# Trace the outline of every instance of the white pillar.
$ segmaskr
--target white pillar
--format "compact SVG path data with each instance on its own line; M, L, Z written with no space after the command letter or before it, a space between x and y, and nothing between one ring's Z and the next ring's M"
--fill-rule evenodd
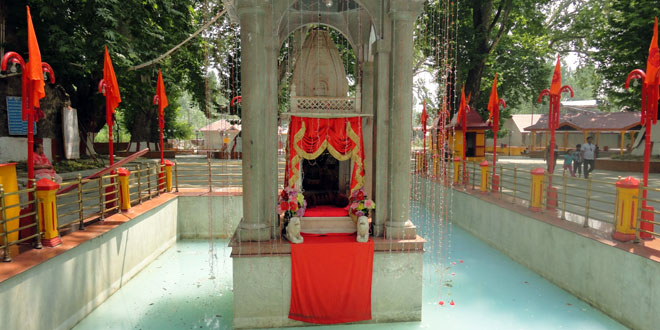
M411 151L410 142L412 135L412 127L413 39L414 26L416 17L421 11L424 2L416 0L391 0L389 16L392 21L392 37L390 94L391 98L389 117L389 153L390 157L389 172L390 216L385 225L385 237L391 239L412 239L416 237L416 228L410 220L410 187Z
M264 78L264 73L268 66L268 48L266 44L266 10L264 2L245 0L238 0L237 5L237 11L240 19L241 39L242 117L243 159L242 163L243 197L243 217L237 229L237 238L241 241L259 241L270 240L273 220L269 218L267 193L268 171L272 170L266 166L268 160L270 141L274 139L267 135L269 122L267 118L269 108L268 99L269 80Z
M373 197L376 205L376 209L374 215L374 236L383 236L384 232L384 225L390 213L388 175L388 153L389 145L388 141L389 101L390 50L388 45L385 40L379 40L374 43L374 69L373 90L374 98L373 109L374 115L372 176L373 180Z

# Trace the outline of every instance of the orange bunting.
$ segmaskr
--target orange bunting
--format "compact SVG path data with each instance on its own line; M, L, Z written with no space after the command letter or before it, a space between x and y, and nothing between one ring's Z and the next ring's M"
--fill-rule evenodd
M107 101L107 117L111 118L111 114L115 113L115 109L121 101L120 93L116 77L108 50L107 46L105 46L104 61L103 77L105 85L105 94Z
M27 75L31 88L29 97L32 102L32 106L36 108L40 108L40 102L39 100L45 97L44 81L41 56L32 20L29 6L27 6L28 43L29 61L27 64Z
M158 111L159 119L159 125L161 129L164 127L164 108L168 106L168 102L166 94L163 80L161 70L159 69L157 85L156 91L156 95L159 112Z
M559 95L561 92L561 71L560 58L558 54L557 56L557 60L554 73L553 74L552 82L550 90L550 94L553 95Z
M649 53L647 61L645 84L658 84L658 80L656 77L657 73L660 68L660 54L658 46L658 21L656 16L654 24L653 35L649 49Z
M488 104L489 116L488 120L490 121L493 117L494 113L495 114L499 107L499 99L497 91L497 74L496 74L494 79Z

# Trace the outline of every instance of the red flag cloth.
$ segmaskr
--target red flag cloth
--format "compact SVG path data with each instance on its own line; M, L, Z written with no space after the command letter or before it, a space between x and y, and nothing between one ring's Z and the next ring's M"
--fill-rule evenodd
M496 113L498 112L499 108L499 99L497 91L497 74L496 74L494 79L488 104L489 116L488 120L491 120Z
M421 116L421 122L422 130L424 134L425 137L426 135L426 131L427 131L426 127L427 125L428 115L426 109L426 102L424 99L423 106L423 110Z
M371 319L371 295L374 248L374 243L372 239L365 243L356 242L356 235L348 236L331 236L315 237L305 236L303 244L291 244L291 299L289 315L289 319L318 324L331 324L362 321Z
M552 95L560 95L561 91L561 73L560 58L558 54L554 74L553 72L552 84L551 82L550 93Z
M168 106L168 102L166 94L163 80L161 70L159 69L157 85L156 92L157 101L158 105L159 124L159 128L164 129L164 108Z
M27 75L30 86L30 92L29 99L31 100L33 108L40 108L40 102L39 100L45 97L44 81L41 56L32 20L29 6L27 6L28 43L29 61L27 64Z
M658 47L658 22L656 16L654 24L653 35L649 49L649 53L647 61L645 84L658 84L658 80L656 79L656 75L660 67L660 55Z
M457 117L456 123L458 126L461 122L461 119L464 115L465 117L466 106L467 106L465 97L464 88L465 86L463 85L461 94L461 98L459 106L459 109Z
M106 121L109 127L113 126L112 125L112 116L115 112L115 109L121 101L120 93L116 77L108 50L107 46L105 46L104 61L103 78L105 85L106 108Z

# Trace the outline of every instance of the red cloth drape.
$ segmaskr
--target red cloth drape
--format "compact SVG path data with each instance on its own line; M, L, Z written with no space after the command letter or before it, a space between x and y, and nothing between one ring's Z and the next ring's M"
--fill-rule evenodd
M362 131L362 122L360 117L336 118L313 118L292 116L289 130L288 153L286 168L286 177L289 186L293 187L300 174L300 161L304 159L313 160L327 149L337 160L353 160L353 170L351 184L351 192L362 187L365 173L364 168L364 149Z
M368 243L357 243L355 234L348 236L329 236L321 237L305 236L303 244L291 244L291 265L292 269L291 290L291 301L289 318L305 322L323 324L330 324L363 321L371 319L371 293L374 247L374 242L370 239Z

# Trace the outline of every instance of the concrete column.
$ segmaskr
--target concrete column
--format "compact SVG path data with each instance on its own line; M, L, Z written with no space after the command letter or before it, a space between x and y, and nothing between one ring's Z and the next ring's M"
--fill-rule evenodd
M386 220L389 216L390 210L388 188L388 155L389 145L388 140L389 110L389 80L390 50L388 45L385 40L379 40L374 43L374 52L373 109L374 117L373 140L373 161L372 166L373 190L373 198L376 204L376 209L374 215L374 236L383 236L384 232L384 225Z
M264 119L268 109L268 88L269 80L264 78L264 73L268 66L268 48L265 42L266 10L264 1L246 0L238 0L237 5L237 11L240 19L242 58L241 72L242 78L242 119L243 159L242 163L243 181L243 217L237 229L237 238L241 241L260 241L269 240L271 236L271 227L268 223L273 221L267 218L267 201L266 194L268 178L267 172L273 169L267 168L266 163L271 137L267 135L269 121Z
M370 169L372 166L373 158L373 141L374 121L374 117L366 117L362 120L363 128L363 132L365 161L364 168L366 169L365 174L365 191L369 197L373 197L373 173ZM374 63L366 61L362 63L361 104L362 113L367 114L374 114Z
M265 71L268 81L268 101L266 108L268 121L266 130L268 145L267 150L268 152L266 162L267 179L264 190L266 202L265 216L271 226L273 237L279 234L279 217L276 211L278 191L278 94L279 90L278 85L278 63L279 47L277 31L273 23L273 14L267 15L267 24L272 28L266 28L268 51L267 67Z
M389 15L392 21L391 66L390 93L391 101L389 111L389 172L390 216L385 223L385 237L389 239L411 239L416 237L416 228L410 220L410 188L411 150L410 143L412 135L412 127L413 39L414 26L416 17L422 10L423 2L416 0L391 0Z

